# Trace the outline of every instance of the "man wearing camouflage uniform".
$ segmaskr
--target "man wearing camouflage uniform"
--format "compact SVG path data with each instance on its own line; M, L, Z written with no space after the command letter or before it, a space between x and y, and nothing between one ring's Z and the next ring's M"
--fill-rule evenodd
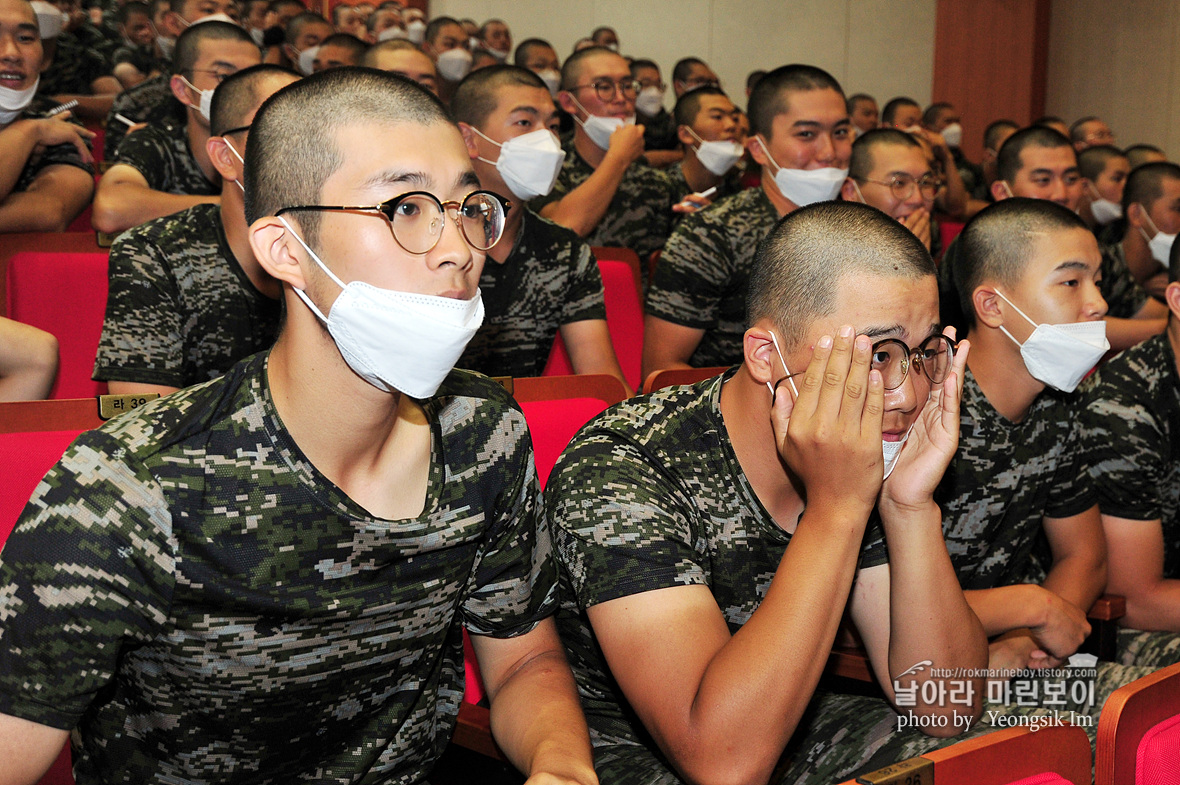
M559 105L577 121L574 133L563 145L567 156L557 182L549 194L532 199L530 206L542 216L573 230L592 246L629 247L644 261L664 244L672 227L677 194L665 174L639 161L643 153L643 126L634 124L636 89L627 63L620 55L601 47L592 47L573 54L562 67L562 89L558 96Z
M937 293L932 260L916 238L894 220L864 205L831 202L800 210L778 224L760 247L752 272L744 363L729 373L696 385L671 388L615 406L578 432L548 480L546 501L562 566L560 629L575 669L603 783L767 781L785 749L802 761L813 782L827 782L868 752L856 737L857 714L826 715L845 729L817 743L823 765L811 759L818 751L787 748L793 732L814 721L807 709L846 606L890 701L901 690L948 686L915 663L975 670L986 665L986 640L957 583L941 537L941 515L931 496L954 450L959 423L958 400L967 346L952 361L945 338L937 334ZM982 700L982 681L967 679L958 703L914 707L938 736L952 736L973 722ZM903 366L879 339L921 347L930 364Z
M222 175L221 204L199 205L130 230L119 237L111 249L106 317L95 363L94 379L108 382L112 393L167 393L220 376L246 356L271 347L279 327L281 286L263 271L250 248L241 183L246 140L254 113L266 98L299 77L276 66L256 66L234 74L217 87L212 103L209 157Z
M827 73L811 66L791 65L774 70L760 81L750 98L751 137L745 142L755 161L762 166L761 188L746 190L684 219L670 237L659 262L647 300L643 375L664 368L727 365L742 361L747 286L756 247L780 218L809 203L835 198L846 174L851 151L851 127L840 85Z
M121 143L110 168L101 179L94 201L93 224L100 231L116 234L152 219L169 215L197 204L217 204L221 180L205 148L210 135L209 110L212 94L220 81L239 70L261 62L261 54L245 30L236 24L205 20L189 28L178 39L171 86L176 99L186 104L187 121L180 125L150 126L133 133Z
M1117 641L1121 663L1162 667L1180 660L1180 531L1180 364L1180 244L1173 243L1170 256L1169 281L1165 294L1170 314L1166 332L1124 352L1097 372L1081 417L1084 448L1098 499L1109 554L1108 591L1126 597L1126 612Z
M552 620L555 574L524 417L502 388L483 377L450 368L482 314L476 285L484 253L498 239L503 213L479 189L460 135L434 97L396 77L341 67L292 84L268 100L253 122L245 175L251 246L267 273L283 282L287 321L272 351L246 359L219 379L167 396L81 436L47 477L5 546L0 574L0 780L36 782L75 727L74 767L78 782L423 782L451 735L463 690L463 628L469 629L491 704L491 725L505 755L540 783L595 785L586 730ZM392 224L377 209L336 211L321 208L409 199L447 211L447 220Z
M523 200L551 187L562 160L559 144L551 129L556 126L556 109L542 80L530 71L506 65L480 69L467 76L456 89L449 107L463 135L482 186L512 201L502 241L490 252L479 282L486 311L483 325L466 349L457 366L496 376L539 376L544 369L559 328L575 373L607 373L624 381L607 329L602 278L589 246L569 230L536 215ZM530 134L529 144L521 146L511 140Z

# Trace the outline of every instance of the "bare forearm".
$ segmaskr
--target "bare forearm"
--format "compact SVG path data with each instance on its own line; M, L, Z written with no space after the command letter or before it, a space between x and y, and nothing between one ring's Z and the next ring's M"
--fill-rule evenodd
M592 233L604 216L620 185L629 163L609 154L590 177L559 200L546 205L541 211L542 216L574 231L583 238Z
M1106 559L1091 558L1084 554L1066 556L1055 561L1042 585L1046 588L1085 611L1089 609L1106 588Z
M1113 350L1122 350L1138 344L1164 331L1167 323L1167 318L1151 319L1105 317L1108 340Z
M1043 622L1045 602L1039 598L1043 590L1038 586L1031 584L1016 584L994 588L964 591L964 597L982 625L985 633L989 638L1016 629L1032 627Z
M220 196L193 196L164 193L132 184L118 184L105 188L101 187L95 199L92 222L97 230L114 234L157 218L169 215L199 204L220 202Z
M1168 630L1180 633L1180 580L1170 579L1163 579L1150 584L1138 585L1133 589L1123 590L1112 581L1111 591L1123 594L1126 600L1126 613L1119 621L1121 626L1143 630Z
M13 232L64 232L72 221L85 205L85 199L63 198L49 191L25 191L12 193L0 201L0 233Z
M104 122L112 107L115 98L118 93L118 88L111 92L93 95L70 94L53 96L54 100L63 103L76 100L78 104L72 110L73 116L81 120L96 123Z
M37 143L37 138L31 123L18 121L0 132L0 162L4 162L0 169L0 197L6 196L13 191L27 162Z
M590 785L596 783L587 728L569 666L560 652L553 651L536 657L519 669L500 689L493 700L490 713L492 730L497 743L517 768L529 775L545 772Z

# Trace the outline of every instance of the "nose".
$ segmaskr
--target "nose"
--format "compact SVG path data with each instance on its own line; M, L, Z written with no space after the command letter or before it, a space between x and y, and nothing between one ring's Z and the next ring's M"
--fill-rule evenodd
M18 60L20 56L20 51L14 36L10 34L0 35L0 59L9 60Z
M459 213L462 205L452 202L444 205L441 234L437 244L427 255L426 263L429 269L435 270L454 265L464 270L471 266L474 260L474 250L462 232L461 219Z
M1048 199L1062 205L1066 205L1068 201L1067 189L1063 179L1056 177L1051 180L1050 191Z
M1085 304L1087 318L1095 321L1102 318L1108 312L1108 306L1097 284L1090 282L1087 289L1087 296Z
M832 137L830 133L822 133L818 135L815 150L815 157L816 161L825 165L830 165L835 158L835 146Z
M902 384L897 389L885 391L884 400L885 411L909 414L917 408L922 393L921 401L924 401L929 392L929 382L921 368L916 363L912 363Z

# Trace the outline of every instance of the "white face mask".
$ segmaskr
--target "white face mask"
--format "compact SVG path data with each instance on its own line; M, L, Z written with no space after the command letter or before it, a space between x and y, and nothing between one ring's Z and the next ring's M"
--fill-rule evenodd
M403 40L407 39L407 33L402 27L392 26L380 32L377 37L378 42L382 42L390 40Z
M1105 226L1122 217L1122 205L1102 197L1091 183L1091 191L1094 197L1090 204L1091 213L1096 222L1100 225Z
M1141 226L1139 231L1148 243L1153 258L1165 269L1169 269L1171 248L1177 236L1176 234L1169 234L1159 231L1144 206L1140 205L1143 212L1144 217L1156 234L1149 238Z
M941 133L945 141L949 147L961 147L963 129L959 123L952 123L944 128Z
M696 149L696 155L701 164L714 175L721 176L727 173L741 158L745 149L738 143L734 141L703 141L691 128L684 126L699 143Z
M499 62L505 62L510 52L487 47L485 50L495 59Z
M256 28L248 31L252 39L258 47L262 47L264 42L265 34L265 30Z
M552 68L537 72L537 76L542 79L549 91L552 98L556 99L557 95L560 90L561 78L560 72Z
M579 109L587 114L587 118L584 122L575 116L575 120L582 128L593 143L601 149L605 150L609 149L610 138L613 132L624 125L630 125L635 123L635 115L626 118L608 117L590 114L574 97L573 102Z
M307 48L298 53L296 66L299 72L306 76L311 76L314 72L314 61L319 51L320 47L316 45Z
M457 47L439 54L437 62L438 73L444 79L451 82L461 81L469 72L473 62L473 58L470 52L463 48Z
M28 106L32 102L39 85L39 75L30 86L22 90L14 90L0 85L0 125L7 125L15 120Z
M427 25L424 21L415 19L406 25L407 39L416 44L421 44L424 39L424 36Z
M58 37L67 24L69 19L68 15L60 11L54 4L40 0L34 0L31 4L36 14L40 38L44 40Z
M1026 368L1034 379L1063 392L1072 392L1084 377L1111 347L1106 338L1105 324L1102 320L1055 325L1035 323L997 289L997 295L1014 308L1019 315L1035 327L1034 331L1022 345L1001 325L1000 330L1020 347L1020 352Z
M224 13L220 12L200 18L186 26L190 27L209 22L223 22L240 27L242 26L239 21L230 17Z
M182 76L181 78L187 86L200 95L198 106L196 108L198 112L204 119L207 124L210 120L211 106L211 102L214 90L199 90L186 78Z
M882 440L882 446L884 462L884 469L883 480L888 478L895 467L898 458L909 436L913 426L912 424L899 441L890 441ZM787 375L787 380L796 396L798 398L798 391L784 358L774 333L770 332L772 342ZM775 393L771 382L766 382L767 386L772 394L772 400Z
M168 60L172 59L175 47L175 39L158 34L156 37L156 42L162 57Z
M295 289L296 293L316 316L325 324L343 358L352 370L375 387L386 392L399 391L418 400L433 396L483 322L484 309L479 291L469 300L414 294L378 288L364 282L354 281L346 285L329 270L281 215L281 221L317 264L342 290L326 318L303 290Z
M553 133L547 129L540 129L508 140L501 144L496 142L472 126L474 132L489 142L500 147L500 156L493 162L481 157L477 160L494 165L511 192L520 200L526 200L549 193L555 183L565 159L565 154Z
M649 86L641 89L635 99L635 106L637 111L643 115L651 117L658 114L663 105L663 91L659 88L655 86Z
M757 138L768 158L777 170L774 175L774 183L783 196L799 207L834 199L848 174L848 170L829 167L814 170L788 169L779 166L769 152L768 146L761 136Z

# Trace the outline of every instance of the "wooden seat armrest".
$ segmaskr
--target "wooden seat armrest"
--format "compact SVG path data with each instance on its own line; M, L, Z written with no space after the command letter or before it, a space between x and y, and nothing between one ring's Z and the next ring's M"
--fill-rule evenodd
M1096 600L1087 613L1087 618L1109 621L1117 620L1126 614L1126 602L1124 596L1118 595L1104 594Z

